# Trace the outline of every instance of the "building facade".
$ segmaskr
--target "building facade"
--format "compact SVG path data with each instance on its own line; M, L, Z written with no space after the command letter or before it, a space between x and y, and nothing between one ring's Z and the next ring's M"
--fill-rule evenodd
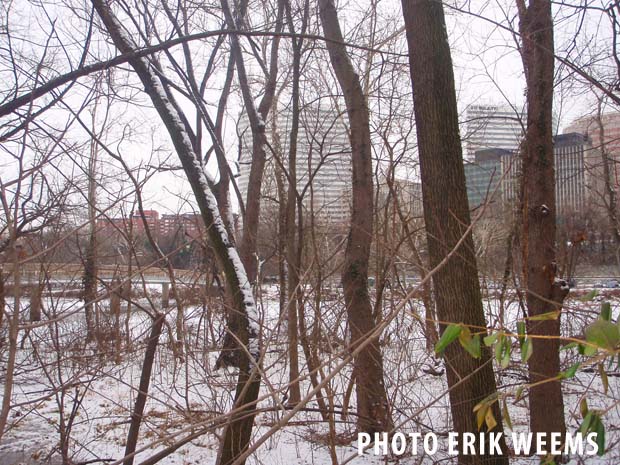
M589 136L577 133L569 133L554 136L554 145L556 211L558 215L563 216L576 212L585 212L596 208L596 189L599 181L593 170L589 169L594 163L598 153L593 148ZM484 204L491 206L499 205L501 209L511 208L519 198L520 158L515 152L503 149L488 149L475 152L473 161L466 163L465 168L467 189L470 208L474 209Z
M476 208L483 204L496 204L506 199L507 193L511 191L509 184L505 178L509 173L504 176L505 168L514 158L512 157L513 151L500 148L486 149L475 151L473 161L466 161L464 165L466 181L467 192L470 208Z
M296 166L297 192L302 195L305 214L312 213L316 219L332 224L347 224L350 214L351 170L351 151L348 131L343 117L336 112L316 106L302 110L297 141L297 159ZM277 175L282 179L286 191L287 181L282 169L288 170L289 136L291 125L291 112L285 109L278 112L274 123L273 119L267 123L267 135L269 144L273 151L268 149L262 189L263 201L262 205L267 209L278 199ZM240 148L238 185L244 202L247 196L252 156L252 136L247 118L243 115L238 126L239 130Z
M182 213L180 214L165 214L161 215L159 233L161 237L169 237L181 235L192 238L198 238L205 232L204 223L201 215L197 213Z
M151 233L156 240L173 238L175 236L181 236L187 238L194 239L200 237L205 230L204 223L200 214L196 213L166 214L160 215L158 211L154 210L144 210L145 219ZM131 226L133 236L141 236L145 235L145 222L139 212L135 212L130 218L123 217L101 218L97 221L97 226L100 232L105 235L110 236L120 233L127 234Z
M526 121L525 111L507 105L489 104L476 104L468 107L466 113L466 130L464 139L466 150L466 158L473 159L477 151L492 149L499 149L517 152L523 138Z
M556 188L556 212L561 215L570 213L584 211L590 197L588 172L586 165L586 158L591 145L588 137L578 133L569 133L559 135L554 138L555 172Z
M600 116L584 116L574 121L567 127L566 132L575 132L583 134L590 140L592 153L586 156L586 166L593 181L591 185L599 199L599 204L609 200L605 185L605 164L607 164L609 175L609 183L611 188L618 192L620 185L620 113L614 112L601 114ZM620 203L617 195L616 200Z
M423 219L423 203L421 182L396 178L391 181L392 188L390 190L390 185L384 176L380 176L377 187L378 193L378 202L376 206L377 210L381 210L384 208L391 208L395 197L398 202L398 206L401 214L409 220Z

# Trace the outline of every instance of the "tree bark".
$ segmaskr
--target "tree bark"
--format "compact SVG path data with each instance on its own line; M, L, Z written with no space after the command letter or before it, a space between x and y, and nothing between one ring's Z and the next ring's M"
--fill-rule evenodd
M243 223L242 241L239 247L239 253L247 274L250 283L254 283L257 277L257 238L260 215L261 190L266 157L265 148L267 143L265 121L272 106L277 81L278 67L279 33L282 27L283 0L279 0L276 24L276 32L271 49L269 74L266 78L265 92L257 109L251 94L238 35L230 35L231 54L235 61L241 91L252 134L252 162L250 171ZM244 357L238 343L240 329L243 325L243 316L232 310L227 314L227 330L219 357L216 363L216 367L229 366L239 366L240 360ZM227 0L220 0L227 23L231 29L241 28L247 7L248 1L242 0L237 10L237 18L234 18Z
M0 438L1 440L6 430L11 404L18 346L17 345L19 330L21 299L21 274L19 260L18 246L15 245L16 241L15 229L10 229L11 236L8 246L9 256L12 261L13 287L13 314L7 315L8 323L8 354L7 359L2 402L0 410Z
M234 413L224 428L223 438L218 457L218 465L227 465L233 463L249 445L260 384L260 375L255 366L259 359L260 351L256 307L247 276L236 249L230 239L220 215L217 203L190 138L191 131L186 125L179 106L169 88L153 69L148 60L144 58L133 58L128 61L137 74L167 130L196 199L204 224L208 226L207 233L220 268L224 273L231 295L235 313L239 315L240 321L237 335L243 345L247 347L247 351L240 351L241 357L235 400L233 408ZM91 0L114 43L121 53L132 53L136 46L104 0Z
M301 299L300 280L301 254L297 252L302 246L302 211L301 207L297 210L298 197L297 184L297 142L299 129L300 109L299 99L300 73L303 38L293 39L292 111L288 161L288 188L286 206L286 252L288 268L287 321L289 353L289 398L288 403L292 405L298 404L301 398L299 380L299 356L298 352L299 340L298 322L299 318L298 303ZM290 32L295 33L293 20L290 9L290 5L287 5L287 20ZM305 14L300 32L305 33L307 18ZM300 234L296 235L296 211L299 215L298 227Z
M4 321L4 317L6 306L6 299L5 292L6 294L5 285L5 279L4 272L2 264L0 264L0 331L2 330L2 326ZM0 347L2 347L4 341L0 338Z
M134 409L132 413L129 432L128 433L125 451L125 459L122 465L132 465L134 461L134 453L136 449L138 439L139 431L142 421L148 393L156 349L159 341L165 316L164 314L158 314L152 322L151 331L148 340L140 378L139 389L136 398ZM117 304L120 306L120 299ZM116 295L113 292L112 296Z
M439 320L445 322L461 322L474 328L486 327L472 236L468 228L471 222L466 192L453 71L442 3L431 0L403 0L402 4L408 43L423 196L424 214L431 268L437 267L466 235L459 248L432 277L436 296L436 309ZM489 349L484 346L480 359L475 359L457 343L453 343L444 351L454 429L459 433L470 432L475 434L478 442L478 430L473 409L480 401L497 392ZM459 455L459 464L485 464L508 465L508 457L484 454L480 455ZM494 403L493 412L498 424L498 430L503 431L497 403ZM501 446L505 450L503 440Z
M352 200L351 223L346 248L342 277L348 321L351 335L351 344L352 350L372 332L375 326L368 288L368 268L373 225L373 186L369 114L366 99L360 84L359 76L355 71L347 54L335 7L332 0L319 0L320 17L332 66L344 95L350 126L350 138L352 153ZM358 430L371 433L390 430L392 425L387 396L383 378L383 360L377 337L355 357L354 364L356 382Z
M97 241L96 218L96 189L97 185L96 176L97 158L98 152L96 143L92 140L90 150L90 155L88 163L88 242L85 256L83 280L83 297L85 313L86 327L86 338L87 342L94 341L96 329L94 322L94 316L97 294ZM93 116L93 131L95 131L95 121L96 107Z
M521 225L521 249L523 264L523 283L527 286L526 300L529 317L560 309L568 291L568 284L556 279L556 211L552 116L554 68L554 46L551 4L550 0L530 0L526 7L525 0L517 0L522 42L521 54L526 78L527 92L527 128L522 147ZM534 321L528 320L527 331L533 338L533 353L528 362L530 383L536 383L556 377L560 370L559 348L560 320L559 316L556 320ZM560 380L537 384L529 390L530 426L532 433L565 433L564 406Z

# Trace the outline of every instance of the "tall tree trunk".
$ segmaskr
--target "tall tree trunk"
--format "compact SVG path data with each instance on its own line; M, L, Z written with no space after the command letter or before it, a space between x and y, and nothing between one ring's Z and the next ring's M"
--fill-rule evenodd
M252 96L238 35L230 35L231 54L235 61L241 91L252 134L252 162L250 171L243 223L242 241L239 247L239 253L250 283L254 283L257 277L257 238L260 215L261 190L266 157L265 149L267 143L265 122L272 106L277 81L278 67L279 34L282 28L283 10L283 0L279 0L275 34L271 48L269 73L266 77L265 92L257 109ZM227 314L227 330L216 366L238 366L243 356L238 344L239 334L243 325L243 316L232 310ZM249 0L242 0L234 18L227 0L220 0L229 29L242 28Z
M333 0L319 0L320 17L332 66L345 98L350 127L350 138L352 153L352 201L351 222L346 249L342 276L352 349L371 334L375 326L370 298L368 291L368 271L373 222L373 186L369 114L366 99L361 86L359 78L348 57ZM355 356L354 365L356 383L358 426L360 431L371 433L389 430L392 425L387 396L383 378L383 360L377 337Z
M36 322L41 321L42 313L42 296L45 285L44 282L39 281L32 287L31 291L30 302L29 317L31 322ZM44 279L40 277L39 280Z
M445 322L460 322L478 328L486 326L482 302L472 236L468 228L471 223L465 183L453 71L442 3L432 0L402 0L403 10L408 42L423 195L424 214L431 268L437 267L467 234L459 248L432 277L436 296L438 320ZM454 429L460 433L478 433L474 410L477 403L496 392L496 386L489 349L483 348L480 359L473 358L458 344L450 344L445 353L446 367ZM481 455L459 455L459 464L485 464L508 465L507 456ZM498 423L498 430L503 431L498 406L494 403L493 412Z
M247 349L239 352L242 354L233 409L234 413L225 426L222 434L223 438L218 456L217 465L230 465L247 449L251 435L260 384L260 376L257 367L260 351L256 307L247 276L236 249L230 239L220 215L217 203L191 140L191 132L177 102L164 80L160 78L146 58L132 58L128 61L140 79L155 108L166 127L195 197L205 225L209 225L207 233L219 266L223 271L232 296L233 309L242 319L236 335ZM114 43L121 53L131 54L137 47L113 13L105 0L91 0Z
M152 370L155 358L155 355L165 317L164 313L157 313L152 322L151 331L147 340L146 350L141 373L139 388L131 418L126 444L124 465L132 465L134 461L135 453L138 440L139 430L142 422L148 394ZM120 296L115 296L117 292L113 292L112 298L115 298L120 308Z
M302 214L301 203L298 209L297 172L297 142L299 129L300 111L299 97L301 57L303 41L301 37L292 39L293 43L292 109L288 162L288 184L286 220L286 252L288 267L288 286L287 320L289 355L289 398L288 403L292 405L298 404L301 398L299 380L299 356L298 352L299 340L298 321L299 317L298 302L301 301L300 280L301 254L297 252L302 248L301 229ZM295 33L293 20L289 5L287 4L286 12L289 29L291 33ZM305 33L307 21L307 1L301 30L301 34ZM299 217L298 226L300 234L296 235L296 210Z
M97 240L96 217L96 192L97 182L96 178L97 168L98 144L92 139L90 149L90 156L88 162L88 241L86 249L83 277L83 297L85 313L86 327L86 340L89 342L94 340L96 336L95 332L99 329L95 327L95 320L94 316L97 296ZM97 104L95 104L95 108L92 115L92 132L96 131L95 126L96 122Z
M19 332L21 297L22 288L21 285L21 265L19 262L19 249L16 243L16 236L15 229L11 227L10 230L11 235L7 249L9 257L12 261L13 287L13 313L8 318L8 351L4 381L2 403L0 409L0 440L6 431L11 404L18 346L17 344ZM8 218L10 224L11 219Z
M521 245L523 268L523 282L527 288L526 300L529 317L560 309L569 287L562 281L556 279L556 211L552 116L554 68L554 49L553 26L550 0L530 0L527 6L524 0L517 0L522 42L521 54L525 72L527 88L527 128L522 148ZM528 321L527 328L529 334L533 336L533 353L528 362L530 382L535 383L556 377L560 370L559 348L560 316L556 320ZM534 434L557 432L564 434L566 430L563 399L560 380L537 384L529 390L530 428Z
M415 233L409 228L408 219L402 209L397 193L394 188L393 181L388 181L388 186L393 195L394 203L394 207L398 215L408 244L411 251L414 265L418 272L422 281L422 291L421 296L425 311L425 332L426 348L428 352L433 352L435 345L439 338L437 330L435 310L435 303L432 297L431 283L426 279L428 272L421 255L415 242Z
M6 292L5 283L5 279L4 270L2 264L0 264L0 332L2 329L2 325L4 321L4 317L6 306L6 298L5 294ZM0 341L0 349L4 342L1 338Z

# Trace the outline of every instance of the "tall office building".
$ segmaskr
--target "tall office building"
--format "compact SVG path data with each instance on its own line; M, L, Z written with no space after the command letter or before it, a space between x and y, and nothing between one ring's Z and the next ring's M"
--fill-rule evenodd
M463 139L466 150L466 155L470 160L474 158L476 152L480 150L500 148L518 153L527 123L527 115L525 109L517 106L494 104L476 104L468 107L466 113L466 129ZM552 123L553 135L555 136L558 129L558 120L555 114Z
M600 155L597 150L593 149L591 141L588 136L577 133L569 133L554 136L554 148L556 209L557 215L565 215L575 212L593 211L601 207L597 203L600 179L594 170L589 169ZM519 188L520 157L510 151L502 149L488 149L475 152L474 161L465 164L466 183L470 208L475 208L485 203L492 205L509 206L518 200Z
M513 183L517 178L516 174L511 165L516 159L512 151L500 148L492 148L476 151L473 160L465 162L464 167L465 171L467 192L470 208L476 208L485 203L490 204L498 204L515 198L516 189Z
M578 133L569 133L559 135L554 138L555 172L556 186L556 210L559 215L573 211L585 211L587 201L591 198L590 183L591 176L586 167L586 158L591 145L588 137Z
M516 152L519 148L524 132L526 121L525 112L518 108L513 108L508 105L484 104L476 104L468 107L466 113L466 132L464 136L467 158L473 159L477 151L489 149L500 149Z
M350 213L351 165L351 151L347 128L342 118L334 111L315 106L302 110L297 141L297 155L296 172L298 193L303 193L305 213L313 212L317 220L332 224L347 223ZM267 121L267 137L273 152L268 148L262 192L265 206L277 199L276 174L283 167L288 170L288 158L291 122L291 112L282 109L276 116L276 127L273 131L273 121ZM239 126L240 139L241 143L238 184L244 201L247 195L252 153L252 137L247 117L242 116ZM283 180L286 186L286 176Z
M410 220L423 218L423 203L421 182L396 178L391 181L392 186L391 190L385 176L380 176L376 188L378 192L378 202L376 206L377 211L386 208L390 208L390 202L394 202L393 196L396 197L400 211L405 217Z

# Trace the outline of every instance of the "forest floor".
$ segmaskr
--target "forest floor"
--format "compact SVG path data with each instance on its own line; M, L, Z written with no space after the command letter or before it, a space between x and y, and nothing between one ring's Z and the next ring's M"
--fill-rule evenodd
M39 327L21 335L9 430L0 444L0 465L62 463L59 451L62 439L67 437L67 456L74 462L111 463L123 456L131 411L134 403L150 321L144 312L135 311L129 321L131 348L123 344L120 359L115 360L112 343L107 345L110 354L102 356L93 344L84 347L84 329L78 309L81 303L71 299L55 299L46 302L49 311L56 315L67 315L56 324ZM422 454L382 457L370 453L358 456L354 416L342 414L344 397L350 380L350 367L344 368L328 385L333 397L335 436L330 442L329 425L319 417L315 398L283 428L275 432L249 459L248 464L282 465L303 464L416 464L455 463L446 450L450 418L446 381L441 363L426 351L420 323L411 314L421 311L415 301L391 323L382 336L386 378L395 423L401 432L437 433L440 449L432 456ZM183 436L213 422L217 415L228 412L234 393L236 375L234 370L215 370L217 334L209 329L222 323L205 308L191 307L185 313L186 343L183 359L175 357L166 330L162 336L156 357L148 400L138 447L143 448L134 463L138 464ZM579 402L585 396L591 409L604 409L607 453L601 457L576 456L571 458L571 464L614 465L620 464L620 373L616 363L607 367L609 383L605 393L598 369L579 370L574 378L563 381L568 431L575 432L580 425ZM265 375L253 436L254 440L260 438L288 412L284 408L288 378L285 328L278 326L276 291L269 287L262 297L263 359L262 364ZM342 302L336 301L323 308L324 337L320 340L323 374L330 372L342 359L340 352L346 339L346 328L340 311ZM165 465L210 464L216 462L219 429L197 438L159 462ZM564 336L579 336L587 323L597 316L602 296L586 301L572 299L567 302L563 324ZM510 394L525 382L525 371L516 348L509 367L496 369L499 391ZM510 328L519 312L519 304L513 303L504 315L499 315L495 298L485 302L490 327L499 327L501 320ZM510 396L507 403L514 431L528 431L526 397L516 402ZM574 351L562 351L563 370L572 365L580 356ZM520 465L539 463L537 458L512 458L511 463ZM0 356L0 378L3 382L7 351L4 347ZM620 311L620 301L617 297L609 296L616 316ZM308 380L302 382L302 396L312 388ZM170 315L168 328L174 328L174 315ZM354 412L354 394L349 409ZM301 356L302 373L307 371Z

